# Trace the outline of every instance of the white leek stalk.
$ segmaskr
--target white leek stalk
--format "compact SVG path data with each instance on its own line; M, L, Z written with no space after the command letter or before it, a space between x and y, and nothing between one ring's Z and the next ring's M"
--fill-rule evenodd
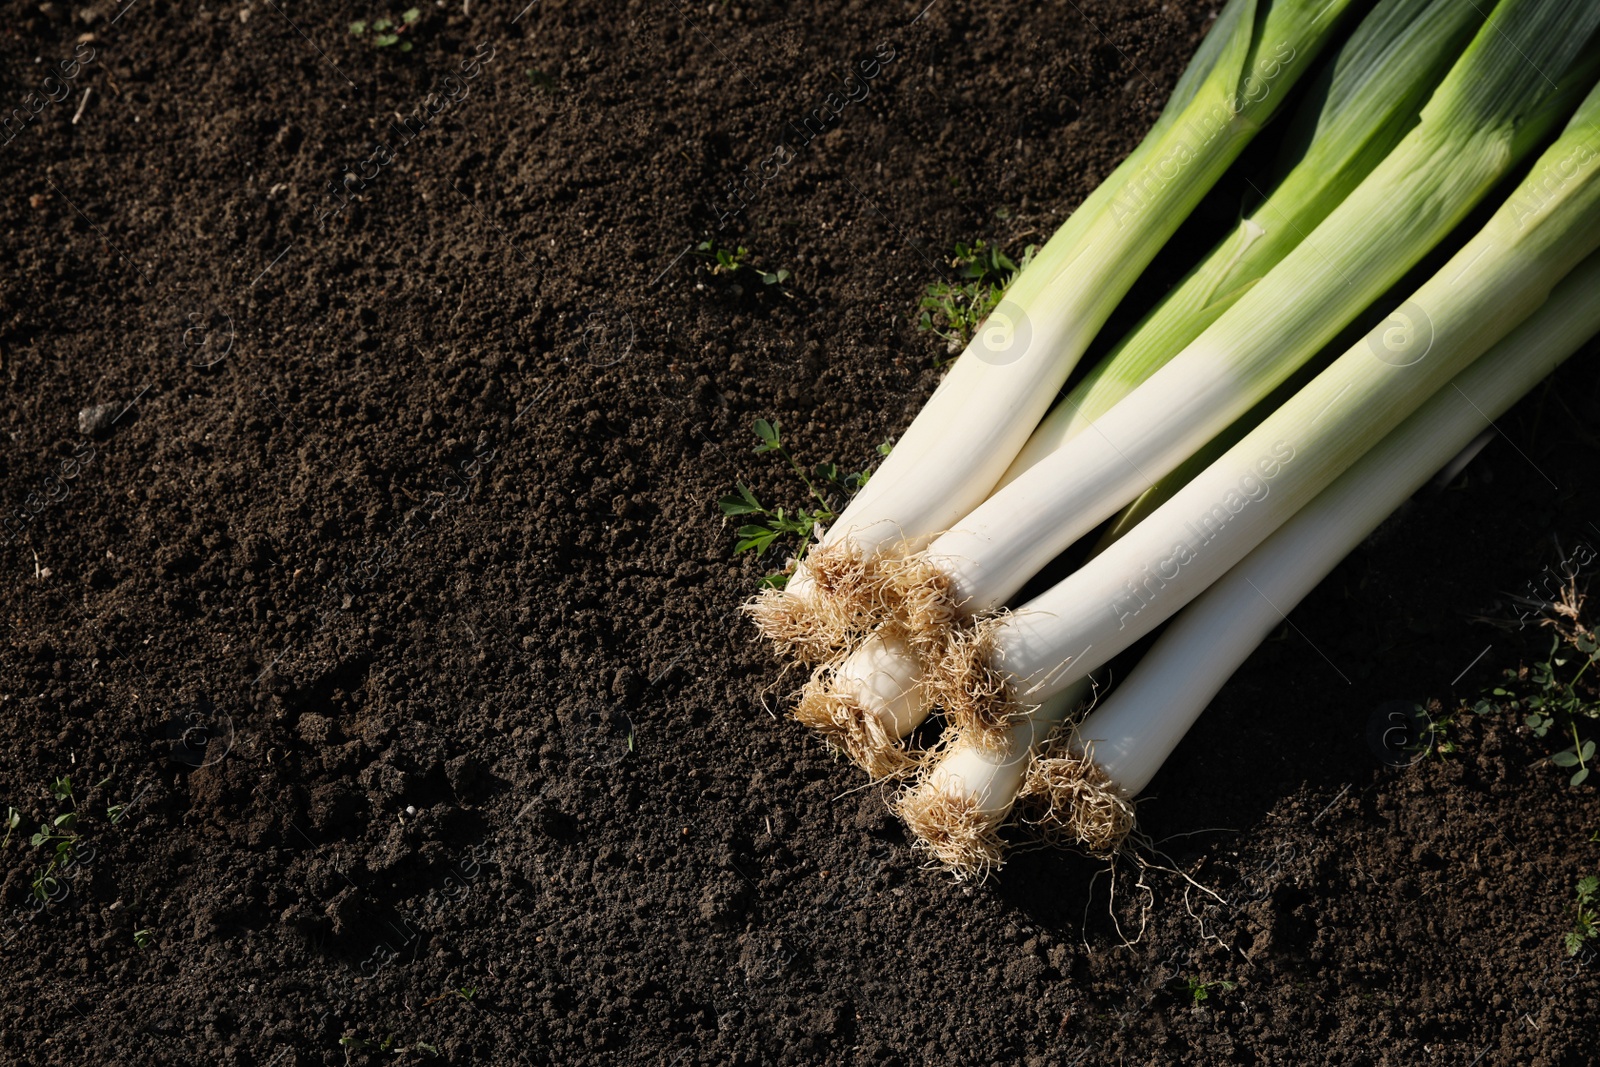
M985 747L960 738L928 770L922 780L895 800L896 810L916 832L918 845L928 849L960 878L976 875L980 879L1003 862L1004 847L999 834L1033 769L1033 755L1090 695L1091 683L1085 678L1044 701L1034 712L1016 724L1005 747Z

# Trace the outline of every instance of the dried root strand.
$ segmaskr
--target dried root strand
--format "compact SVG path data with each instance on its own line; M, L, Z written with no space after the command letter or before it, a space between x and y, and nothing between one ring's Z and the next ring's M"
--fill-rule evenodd
M869 555L846 540L813 551L805 563L809 587L802 593L767 589L744 606L779 655L815 669L793 716L817 731L875 778L904 776L927 761L929 753L910 753L891 725L869 710L849 687L837 684L837 672L865 642L875 636L891 643L901 643L921 666L931 704L945 704L956 727L985 748L1000 748L1009 722L1024 710L1008 702L1003 675L986 668L989 640L972 635L944 571L905 545ZM946 672L959 676L959 682L943 688L938 681ZM947 672L945 661L958 665Z
M811 583L805 596L781 589L765 588L743 606L778 655L811 667L840 657L858 643L887 612L885 561L880 555L866 553L848 541L814 549L804 562Z
M744 612L751 617L761 635L771 643L777 656L809 666L835 658L848 644L856 625L855 616L864 609L857 601L857 591L866 585L866 572L871 565L865 560L841 558L844 554L834 553L828 557L833 561L824 572L832 581L831 585L815 584L808 595L800 596L783 589L765 588L743 605Z
M1029 707L1012 699L1007 675L993 666L993 630L998 617L990 616L968 628L947 630L940 655L931 661L929 685L946 714L963 736L983 749L1000 750L1006 743L1013 720L1028 713Z
M1572 574L1562 588L1558 599L1548 604L1547 609L1554 615L1539 620L1539 624L1553 628L1563 640L1582 651L1581 639L1594 640L1595 635L1592 629L1583 625L1582 614L1588 595L1577 588L1577 576Z
M936 661L946 650L950 634L963 623L963 614L955 599L949 575L920 553L884 559L880 565L882 588L879 599L884 624L900 636L926 661Z
M1058 737L1046 752L1034 760L1018 797L1024 812L1021 820L1032 828L1045 843L1060 846L1080 844L1096 857L1110 857L1118 852L1135 825L1134 809L1109 777L1093 760L1092 745L1075 746L1069 739Z
M870 713L853 696L839 691L832 683L830 672L820 668L804 688L792 715L797 721L815 730L828 742L841 750L874 780L908 775L920 766L924 757L910 752L899 738L888 731L876 715Z
M902 793L895 803L895 809L914 836L913 848L929 853L960 881L971 880L981 882L1004 863L1004 845L998 833L1005 815L981 809L977 798L956 784L935 785L935 780L925 777L920 783Z
M885 626L904 638L924 657L933 660L943 653L946 635L961 623L962 615L945 572L921 555L907 552L907 544L869 554L848 540L813 549L804 564L811 583L805 596L784 590L766 589L746 603L745 609L779 655L814 667L848 653L878 626Z

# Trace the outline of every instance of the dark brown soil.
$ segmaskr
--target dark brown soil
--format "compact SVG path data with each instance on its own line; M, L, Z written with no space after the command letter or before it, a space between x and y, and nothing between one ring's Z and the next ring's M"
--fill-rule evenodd
M1462 720L1452 753L1389 769L1365 742L1369 718L1388 699L1468 701L1544 648L1545 635L1484 624L1595 530L1597 374L1581 359L1501 422L1505 433L1446 491L1423 495L1330 578L1238 675L1153 787L1141 817L1176 873L1119 869L1067 854L1028 852L976 890L921 867L880 794L781 715L775 667L734 613L764 567L734 558L713 501L738 477L775 500L793 492L778 467L749 452L751 420L776 417L805 458L858 468L901 431L934 385L942 345L915 328L916 301L954 242L985 236L1013 250L1047 235L1144 132L1204 28L1206 11L1155 0L1083 0L1042 11L946 0L933 6L632 3L426 6L405 54L346 28L400 9L252 0L223 5L9 4L0 26L3 109L22 108L0 149L0 371L4 380L0 801L22 815L0 860L0 1061L21 1064L225 1064L456 1063L1586 1064L1600 1045L1597 968L1564 952L1575 881L1600 869L1600 811L1509 711ZM846 68L878 59L870 89L718 228L727 182L767 159L786 126L820 106ZM691 248L709 236L792 278L781 288L715 272ZM31 890L51 851L29 835L76 805L74 861ZM398 123L420 105L439 112L408 135ZM1187 981L1226 982L1196 1006Z

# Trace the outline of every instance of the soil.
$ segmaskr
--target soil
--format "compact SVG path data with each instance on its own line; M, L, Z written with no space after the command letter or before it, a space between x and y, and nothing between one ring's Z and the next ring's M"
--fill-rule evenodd
M21 817L0 855L0 1061L21 1064L652 1063L1585 1064L1600 1045L1597 967L1564 949L1578 877L1600 871L1600 810L1511 709L1455 715L1444 750L1396 768L1366 738L1390 701L1438 701L1438 718L1546 652L1549 631L1518 625L1516 596L1593 542L1600 379L1587 352L1500 422L1502 433L1448 488L1424 493L1345 562L1239 672L1151 788L1140 812L1158 867L1027 849L979 887L925 868L875 790L783 715L783 678L735 612L770 562L735 556L714 501L740 478L766 500L802 503L781 466L751 452L753 419L775 418L805 461L867 467L933 390L944 345L916 328L917 301L956 242L986 237L1015 252L1049 234L1152 122L1208 21L1204 4L1087 0L1039 11L950 0L933 5L573 3L427 5L413 26L379 5L78 3L12 4L0 29L6 132L0 353L5 431L0 800ZM768 161L785 130L821 105L849 67L870 91L779 167ZM1235 176L1175 243L1193 252L1237 210ZM697 254L706 239L787 280L771 285ZM71 812L60 866L34 828ZM1141 285L1121 320L1183 268L1178 256ZM348 24L387 16L406 29L388 45ZM725 190L751 172L742 207Z

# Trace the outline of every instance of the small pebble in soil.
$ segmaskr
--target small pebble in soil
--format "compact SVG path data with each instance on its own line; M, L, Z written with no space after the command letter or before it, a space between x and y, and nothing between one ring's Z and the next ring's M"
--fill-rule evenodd
M81 409L78 414L78 425L80 433L93 436L101 436L109 431L117 415L117 406L113 404L99 404Z

